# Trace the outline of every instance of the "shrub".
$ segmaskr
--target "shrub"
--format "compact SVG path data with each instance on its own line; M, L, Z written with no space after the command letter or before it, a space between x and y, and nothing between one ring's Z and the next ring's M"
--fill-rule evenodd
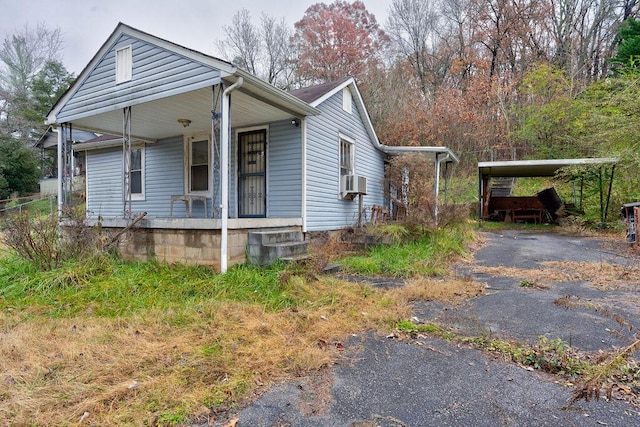
M422 154L409 154L403 156L399 156L392 159L386 170L386 179L387 197L394 202L397 220L408 229L412 236L423 236L440 226L447 226L464 222L469 216L469 206L443 202L445 200L438 200L438 218L437 223L434 214L436 203L433 189L435 169L432 161ZM444 196L442 190L440 195Z
M3 243L13 250L21 257L29 261L39 270L50 270L57 267L70 260L81 260L95 255L99 246L98 230L88 226L84 217L79 211L68 210L63 217L64 228L60 228L60 219L56 214L44 215L32 217L28 211L21 214L11 215L4 219L2 239Z

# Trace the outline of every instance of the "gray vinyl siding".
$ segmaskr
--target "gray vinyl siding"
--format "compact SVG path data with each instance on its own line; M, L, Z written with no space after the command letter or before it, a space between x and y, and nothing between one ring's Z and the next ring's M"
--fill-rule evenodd
M88 215L90 218L123 216L122 185L122 149L116 148L92 151L87 151L86 160L86 168L87 198L86 203Z
M363 199L364 211L368 219L371 206L384 204L383 180L384 176L384 154L376 149L365 128L357 106L354 102L351 115L342 109L342 90L318 106L322 113L308 118L307 145L307 231L333 230L356 224L358 216L358 200L339 200L339 137L340 133L355 141L355 173L366 177L368 193Z
M267 213L269 218L290 218L301 217L302 201L302 164L301 127L294 127L289 120L272 124L269 130L267 176L268 195L267 204Z
M145 200L132 200L132 210L136 213L147 212L148 217L169 217L170 209L170 196L184 194L184 168L183 157L184 147L182 135L161 140L153 144L146 144L145 149L144 180L145 184ZM91 217L123 217L122 176L122 151L119 147L101 150L87 151L87 208ZM184 203L178 201L174 206L174 216L181 217L186 215ZM201 218L204 214L201 203L195 203L192 216ZM209 210L211 206L209 201Z
M123 34L111 47L94 68L83 83L57 116L57 121L62 123L116 108L133 105L211 85L218 81L220 74L219 70L215 69L125 34ZM115 54L116 49L132 45L132 81L116 84Z

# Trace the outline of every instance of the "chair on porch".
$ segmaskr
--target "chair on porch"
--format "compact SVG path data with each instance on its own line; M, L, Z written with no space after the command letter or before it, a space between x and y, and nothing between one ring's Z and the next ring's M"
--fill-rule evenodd
M186 211L188 219L192 217L192 209L194 201L202 202L204 207L204 217L208 218L207 200L207 196L191 195L172 195L170 198L170 217L173 217L173 209L175 201L184 202L185 204Z

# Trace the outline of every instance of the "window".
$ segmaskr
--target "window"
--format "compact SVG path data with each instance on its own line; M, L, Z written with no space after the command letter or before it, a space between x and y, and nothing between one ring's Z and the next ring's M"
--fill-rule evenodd
M117 84L129 81L132 79L132 50L131 46L127 46L116 50L115 64L116 68L116 82Z
M350 114L352 113L352 95L350 90L349 87L345 87L344 89L343 87L343 110Z
M131 200L144 200L145 194L144 172L145 160L145 152L143 144L142 146L136 146L132 147L130 156L130 164L128 165L130 168L130 178ZM125 189L125 197L128 196L126 187Z
M209 188L209 180L210 161L209 142L206 138L205 140L190 140L188 145L189 163L189 175L188 179L189 185L188 189L190 193L193 192L208 192Z
M342 136L340 138L340 176L350 175L354 175L354 142Z

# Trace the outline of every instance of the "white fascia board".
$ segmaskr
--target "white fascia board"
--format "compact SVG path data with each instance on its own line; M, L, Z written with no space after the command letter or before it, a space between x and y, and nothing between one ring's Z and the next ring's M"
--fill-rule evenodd
M108 104L102 107L93 109L79 114L64 116L63 117L65 123L84 118L91 117L104 113L120 110L126 107L133 106L154 101L172 96L178 95L189 92L212 86L218 84L221 80L219 76L213 79L188 86L153 94L136 99L135 102L129 101L125 101L115 104Z
M81 143L73 146L74 151L85 151L116 147L121 147L123 143L123 139L121 137L116 139L99 141L86 143ZM143 143L148 144L154 142L152 141L132 138L131 144L134 145Z
M357 87L353 77L347 79L341 84L336 87L311 103L312 107L316 107L346 87L350 85L355 88L357 93Z
M437 156L441 154L449 156L451 163L459 163L459 159L450 149L446 147L434 146L388 146L382 145L381 150L390 155L399 155L411 153L426 153L433 154Z
M538 160L524 160L504 161L482 162L477 163L479 168L501 167L512 166L565 166L578 165L601 164L608 164L621 162L619 158L583 158L579 159L560 159Z
M347 79L342 83L310 104L315 107L316 107L325 101L343 90L344 88L349 87L358 106L358 109L364 124L366 130L374 145L378 150L385 151L378 138L365 105L361 94L353 77Z
M234 73L236 78L242 77L244 80L243 88L250 90L251 86L254 86L257 90L261 90L272 96L277 98L282 101L283 106L287 106L288 108L297 112L302 116L312 116L322 114L314 105L305 102L283 90L282 90L271 84L262 80L251 74L238 68ZM231 78L230 81L235 83L235 79Z

